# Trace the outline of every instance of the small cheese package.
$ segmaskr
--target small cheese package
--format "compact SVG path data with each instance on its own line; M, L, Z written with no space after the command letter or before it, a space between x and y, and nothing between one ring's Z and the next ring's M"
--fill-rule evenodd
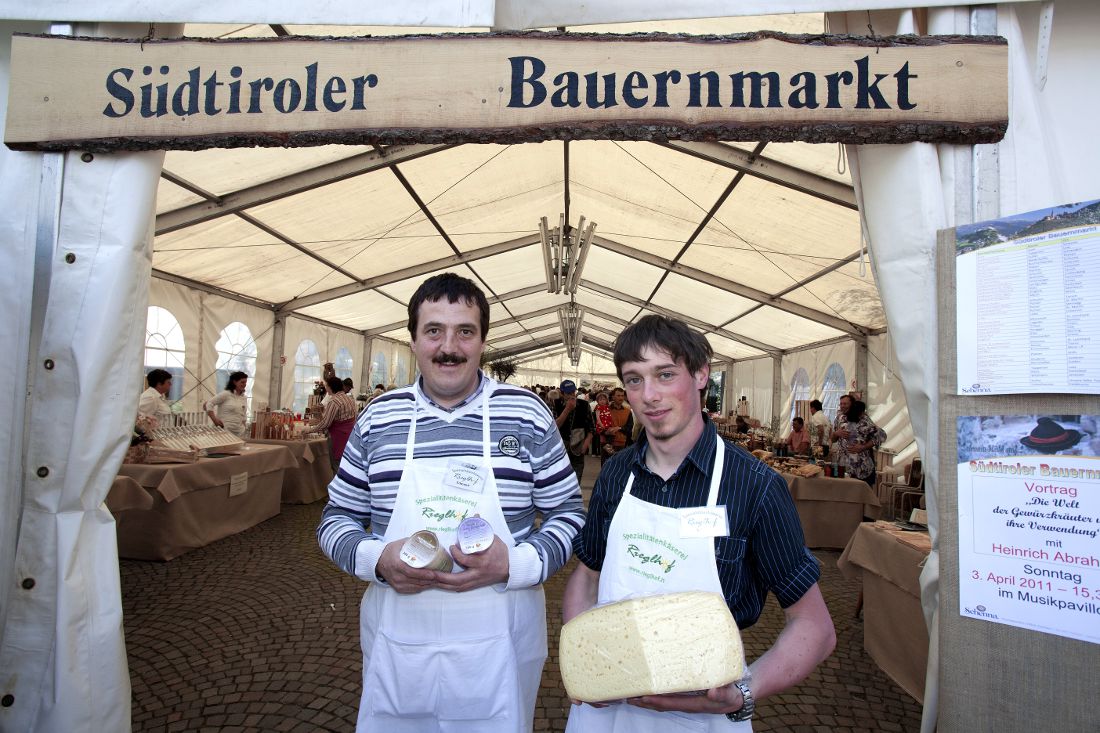
M560 633L559 665L567 693L571 699L587 702L603 702L655 694L697 692L727 685L746 676L745 658L739 630L722 596L712 592L683 592L643 596L595 607L578 615L563 626Z

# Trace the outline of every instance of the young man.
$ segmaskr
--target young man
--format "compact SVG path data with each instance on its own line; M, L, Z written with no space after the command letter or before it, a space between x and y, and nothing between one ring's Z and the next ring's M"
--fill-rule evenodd
M707 385L712 351L705 338L677 320L650 314L622 332L615 342L614 360L643 433L636 444L607 462L598 478L590 504L588 521L573 545L580 564L568 581L562 605L565 621L595 604L613 602L632 595L700 590L722 593L739 627L746 628L758 620L768 590L775 594L786 615L786 626L771 648L751 664L751 678L707 691L705 695L675 694L643 697L604 707L584 704L572 707L567 731L751 730L750 719L756 700L783 691L804 679L833 650L836 635L817 583L820 572L817 562L805 547L798 516L784 480L768 467L718 436L716 428L699 409L700 391ZM711 537L681 531L680 509L702 506L718 508L728 523ZM634 572L638 558L671 546L677 547L679 561L656 582L650 573ZM629 544L639 545L637 552L626 552Z
M408 305L411 344L421 375L417 383L375 397L359 418L350 436L318 530L319 545L338 567L369 584L362 601L360 621L364 686L356 731L530 731L546 650L545 608L542 583L569 560L572 539L585 519L580 492L555 423L541 401L528 390L495 382L477 368L488 331L489 307L483 292L469 280L448 272L425 280ZM399 557L406 538L424 528L434 532L455 561L454 573L413 568ZM484 518L496 534L491 546L478 554L466 555L455 545L457 525L466 515ZM533 530L537 512L542 523Z

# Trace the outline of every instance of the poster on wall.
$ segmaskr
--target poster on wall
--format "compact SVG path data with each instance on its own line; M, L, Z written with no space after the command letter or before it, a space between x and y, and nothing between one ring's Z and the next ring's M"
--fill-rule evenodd
M958 394L1074 393L1100 395L1100 241L1100 200L1057 206L956 228L957 330Z
M1100 415L999 415L995 416L962 416L957 419L960 615L1100 644Z

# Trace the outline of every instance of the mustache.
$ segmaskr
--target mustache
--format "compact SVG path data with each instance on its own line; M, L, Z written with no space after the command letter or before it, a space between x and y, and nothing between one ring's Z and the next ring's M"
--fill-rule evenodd
M432 358L433 363L442 364L464 364L469 360L465 357L458 354L454 354L442 353Z

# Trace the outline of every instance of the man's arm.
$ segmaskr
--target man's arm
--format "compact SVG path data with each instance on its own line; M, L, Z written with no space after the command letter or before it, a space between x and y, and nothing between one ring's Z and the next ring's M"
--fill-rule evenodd
M590 568L583 563L579 563L568 580L565 587L562 601L563 623L567 623L577 615L595 606L598 598L598 588L600 573Z
M751 676L750 687L756 700L782 692L799 683L811 674L818 665L832 653L836 642L834 626L818 586L816 582L800 599L785 610L785 626L773 646L750 666ZM672 694L641 697L631 701L638 706L660 711L674 711L712 713L729 713L738 711L744 703L739 689L733 684L709 690L705 696Z

